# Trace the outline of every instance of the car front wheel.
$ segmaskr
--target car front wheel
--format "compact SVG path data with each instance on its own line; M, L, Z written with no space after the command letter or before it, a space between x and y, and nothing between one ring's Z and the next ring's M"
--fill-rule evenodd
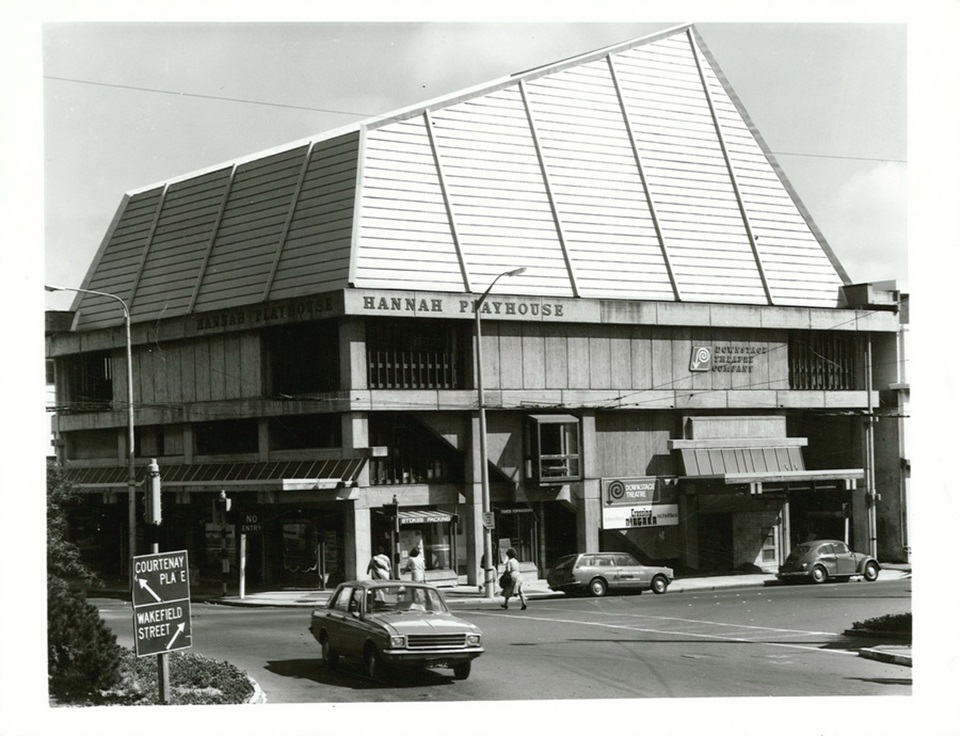
M868 562L864 569L863 576L866 581L876 581L879 576L879 567L876 563Z
M454 678L458 680L465 680L469 677L471 670L471 662L467 661L456 665L453 668Z
M607 584L605 580L601 578L595 578L590 581L588 588L590 594L595 597L603 597L607 591Z
M662 594L666 592L668 587L668 581L662 576L655 576L651 583L651 590L656 594Z
M330 642L329 637L326 637L321 646L321 655L325 664L332 667L337 665L339 660L339 656L333 649Z
M373 680L379 680L383 675L383 665L377 652L375 647L371 645L367 647L364 656L364 670L367 677Z
M811 572L810 576L813 582L818 584L824 582L828 579L828 575L826 569L821 566L817 565Z

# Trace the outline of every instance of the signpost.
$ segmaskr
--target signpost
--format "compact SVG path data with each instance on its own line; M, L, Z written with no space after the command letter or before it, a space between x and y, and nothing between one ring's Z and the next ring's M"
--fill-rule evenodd
M133 602L135 651L138 657L154 654L163 654L191 647L192 641L189 581L189 570L186 550L182 550L133 557Z

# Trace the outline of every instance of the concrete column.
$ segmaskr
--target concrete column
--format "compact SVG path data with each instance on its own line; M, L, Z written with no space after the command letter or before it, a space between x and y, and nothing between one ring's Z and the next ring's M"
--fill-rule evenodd
M680 555L681 563L687 567L696 569L699 565L697 534L697 516L698 504L696 495L688 495L681 490L678 499L680 546Z
M353 455L356 450L369 448L369 431L368 416L366 412L347 412L340 415L341 422L342 448L344 455ZM369 461L363 467L357 479L357 485L362 489L366 489L370 486L369 475Z
M262 418L258 420L258 461L265 462L269 460L269 426L268 419Z
M340 384L342 390L360 390L368 388L367 377L367 366L365 336L365 325L363 319L359 317L345 317L339 321L339 346Z
M577 526L578 549L587 552L599 551L599 542L601 523L601 485L597 468L597 444L595 416L593 412L584 412L581 422L581 457L583 480L580 484L574 484L573 491L577 498L578 517Z
M483 552L482 493L480 462L479 417L474 413L471 418L470 445L466 453L464 494L467 500L461 515L460 528L466 537L467 567L467 581L469 585L483 585L481 561Z
M601 522L600 491L600 479L583 480L580 486L580 493L577 502L577 534L578 550L585 552L594 552L599 551L600 545L599 541Z
M348 580L357 579L366 579L368 576L366 572L367 566L372 555L370 508L362 506L360 501L348 502L350 507L345 515L345 575Z

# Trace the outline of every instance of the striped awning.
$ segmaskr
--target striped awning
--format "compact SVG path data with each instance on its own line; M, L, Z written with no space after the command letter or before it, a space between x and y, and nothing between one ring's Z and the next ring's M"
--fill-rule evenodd
M161 486L182 488L225 487L255 490L319 490L353 486L367 458L338 458L325 460L273 462L223 463L203 463L160 465ZM98 468L66 468L64 472L68 481L81 490L112 490L126 487L128 469L122 465ZM138 466L136 473L137 485L141 484L146 476L147 466Z
M807 444L806 438L778 438L750 439L669 440L670 448L679 452L682 468L681 480L703 481L731 490L748 489L751 494L785 492L795 490L852 490L865 475L863 468L806 470L801 448Z
M398 512L399 525L412 524L435 523L448 523L455 519L456 515L448 512L432 510L402 510Z

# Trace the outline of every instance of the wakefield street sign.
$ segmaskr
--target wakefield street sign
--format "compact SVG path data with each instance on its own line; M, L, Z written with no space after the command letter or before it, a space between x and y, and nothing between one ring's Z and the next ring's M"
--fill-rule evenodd
M139 556L133 558L133 587L132 591L136 656L160 654L192 647L190 609L189 576L186 550Z

